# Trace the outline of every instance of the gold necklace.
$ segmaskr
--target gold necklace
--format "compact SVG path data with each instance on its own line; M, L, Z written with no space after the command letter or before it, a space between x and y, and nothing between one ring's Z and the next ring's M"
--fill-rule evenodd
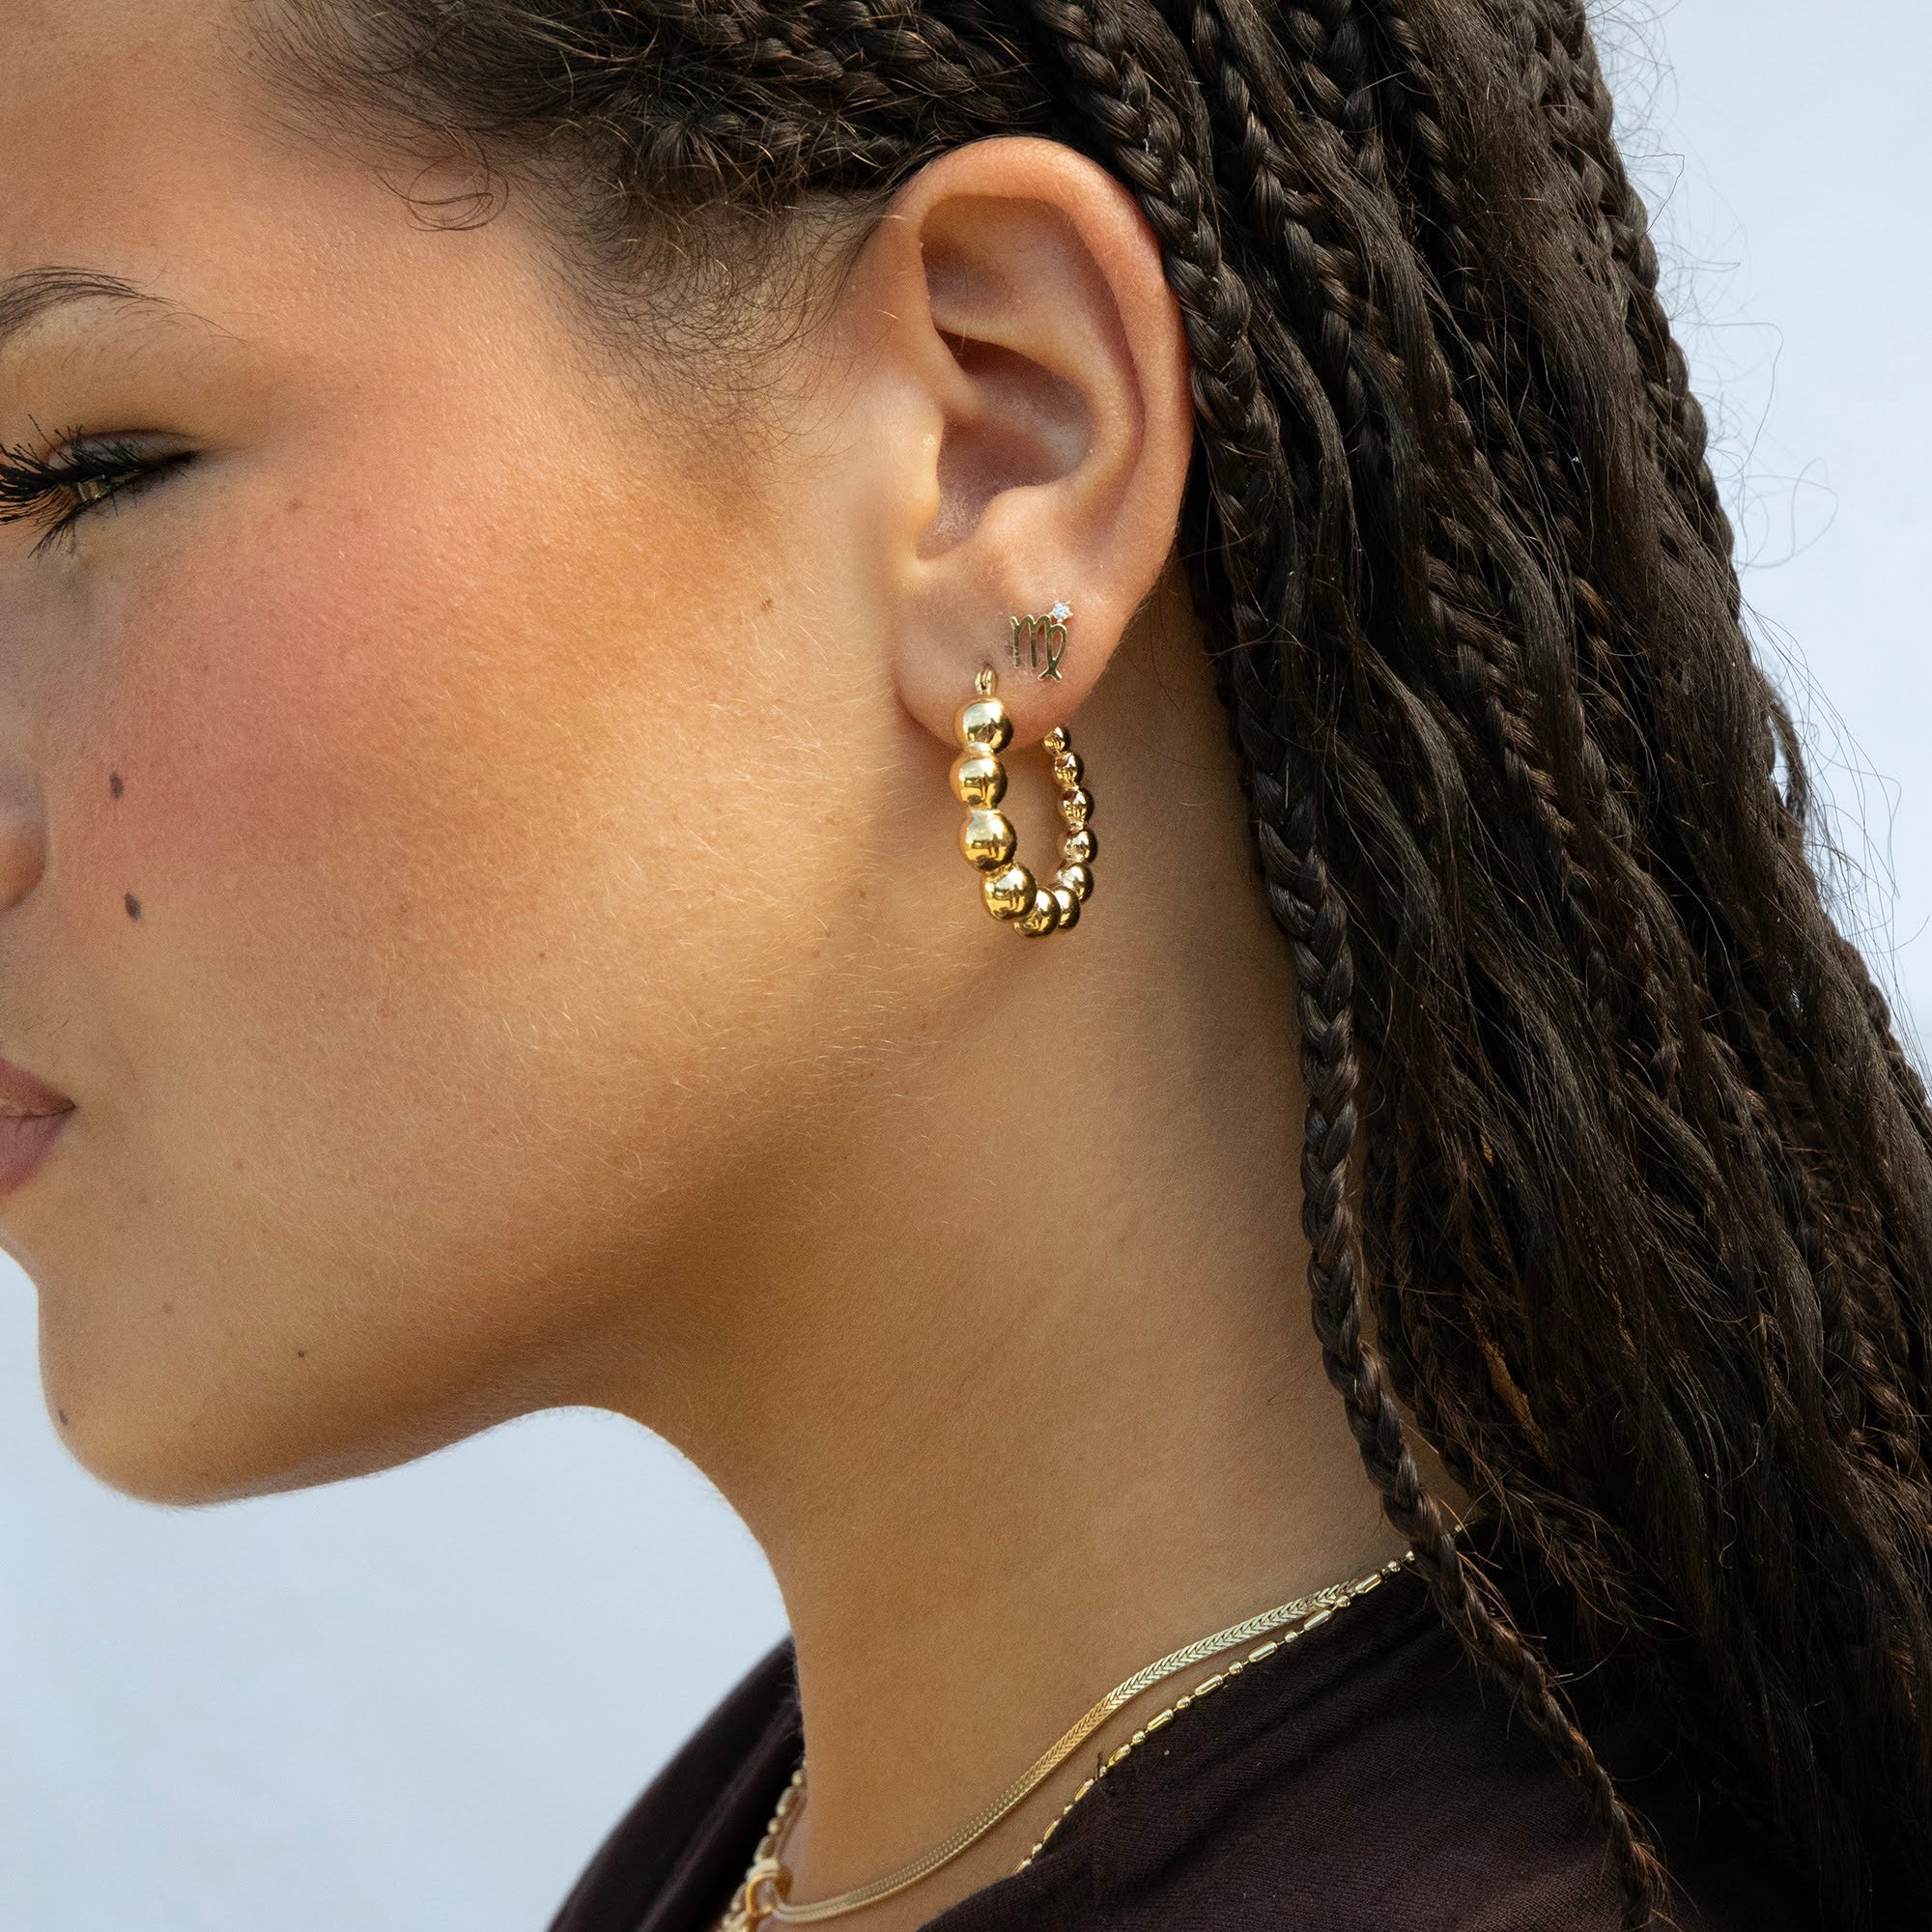
M1142 1668L1109 1691L981 1813L934 1849L889 1875L823 1900L794 1905L785 1898L791 1875L780 1857L805 1793L804 1760L793 1772L727 1911L720 1932L754 1932L768 1918L788 1923L807 1923L850 1913L907 1888L968 1849L1053 1773L1106 1719L1140 1693L1176 1673L1293 1623L1297 1627L1259 1644L1176 1700L1109 1755L1078 1788L1015 1870L1025 1870L1070 1811L1099 1778L1179 1713L1264 1658L1328 1621L1333 1613L1413 1561L1412 1548L1363 1578L1332 1585L1201 1638Z

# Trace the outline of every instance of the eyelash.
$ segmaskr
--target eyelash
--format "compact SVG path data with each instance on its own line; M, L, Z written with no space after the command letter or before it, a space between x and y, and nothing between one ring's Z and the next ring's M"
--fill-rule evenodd
M96 504L135 495L161 472L186 459L187 451L160 457L144 456L128 440L111 437L93 440L91 447L77 448L85 434L76 428L59 440L64 461L37 456L23 447L0 447L0 524L27 519L50 524L44 535L32 547L34 556L65 536L71 550L73 545L73 527ZM96 481L118 483L118 487L81 500L56 516L56 497Z

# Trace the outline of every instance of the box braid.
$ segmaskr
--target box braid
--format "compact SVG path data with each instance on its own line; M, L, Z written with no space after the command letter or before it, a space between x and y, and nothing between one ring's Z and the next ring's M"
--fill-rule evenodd
M1661 1891L1653 1856L1536 1654L1477 1592L1439 1508L1421 1484L1378 1351L1365 1341L1345 1174L1353 1144L1358 1075L1350 1031L1353 974L1346 910L1320 856L1317 800L1284 733L1268 728L1281 696L1242 679L1249 658L1236 659L1236 715L1264 873L1275 917L1295 947L1303 1072L1310 1102L1301 1166L1313 1312L1330 1379L1344 1394L1366 1464L1385 1496L1389 1518L1409 1536L1447 1623L1518 1694L1532 1722L1583 1784L1599 1821L1606 1825L1643 1923ZM1288 158L1256 106L1233 36L1214 0L1179 0L1175 7L1215 115L1241 165L1236 174L1258 231L1280 240L1288 260L1310 268L1296 282L1321 309L1312 331L1325 346L1338 422L1357 426L1369 418L1351 355L1350 328L1378 325L1369 300L1350 294L1352 259L1331 240L1325 247L1302 224L1333 213L1332 206L1291 185ZM1463 591L1452 563L1430 571L1417 613L1441 661L1456 665L1455 696L1467 702L1482 741L1558 874L1586 976L1599 984L1606 972L1602 948L1578 903L1586 893L1549 781L1526 756L1531 734L1508 703L1487 645L1506 657L1506 640L1475 622L1459 623L1446 599ZM1378 146L1361 111L1361 90L1337 88L1321 66L1332 33L1351 30L1353 13L1345 5L1324 10L1279 9L1292 44L1303 55L1314 124L1298 128L1305 152L1326 123L1365 137L1358 158L1372 185L1383 172ZM1488 473L1433 334L1423 332L1406 346L1437 385L1431 399L1471 475ZM1265 635L1266 614L1236 606L1236 635ZM1452 1469L1468 1483L1476 1471L1452 1446ZM1515 535L1499 518L1493 534L1506 547ZM1477 545L1463 531L1462 556L1477 554ZM1122 97L1118 81L1102 98Z
M1579 4L1561 0L1525 23L1551 77L1531 89L1557 126L1556 148L1579 184L1578 227L1596 238L1621 304L1660 431L1660 454L1668 484L1694 533L1719 563L1729 619L1735 628L1741 606L1737 577L1730 565L1731 534L1705 456L1705 423L1657 294L1658 263L1642 204L1629 184L1611 131L1611 105ZM1420 208L1430 218L1446 300L1471 327L1445 331L1469 352L1480 392L1498 393L1489 348L1478 331L1492 325L1463 226L1463 188L1441 123L1440 89L1401 0L1374 0L1362 9L1342 8L1349 20L1370 19L1374 36L1332 35L1325 49L1329 77L1350 97L1348 124L1361 131L1373 174L1376 104L1389 116ZM1862 1450L1889 1436L1883 1456L1894 1464L1922 1468L1923 1418L1877 1361L1872 1325L1886 1328L1892 1359L1922 1360L1922 1338L1881 1305L1867 1321L1847 1301L1842 1262L1820 1237L1821 1215L1861 1215L1865 1203L1841 1197L1826 1206L1803 1162L1788 1162L1776 1178L1780 1207L1793 1225L1822 1306L1827 1408ZM1922 1145L1926 1137L1925 1091L1891 1033L1889 1014L1855 949L1826 926L1824 962L1843 974L1861 1015L1817 1057L1824 1065L1842 1050L1854 1064L1864 1055L1858 1036L1878 1041L1899 1104ZM1792 775L1788 798L1772 798L1769 818L1787 843L1803 850L1804 774L1788 714L1775 692L1763 685L1753 696ZM1778 1138L1766 1104L1726 1047L1712 1068L1737 1118L1740 1108L1769 1144ZM1576 510L1566 505L1566 471L1546 464L1547 495L1582 594L1589 565ZM1582 665L1605 663L1605 606L1593 589L1577 600ZM1627 820L1603 788L1607 767L1586 737L1588 789L1605 828L1628 846ZM1819 1119L1772 1061L1757 1077L1781 1086L1785 1120ZM1819 991L1805 1002L1833 1032L1844 1024L1850 1002ZM1661 1037L1656 1088L1674 1100L1676 1048ZM1379 45L1381 85L1365 108L1366 51L1372 39ZM1621 712L1612 693L1598 691L1597 709L1614 718ZM1734 987L1731 991L1763 1011L1762 998ZM1640 915L1626 929L1647 933L1656 929Z
M1641 359L1649 393L1664 433L1672 485L1703 540L1722 563L1731 560L1733 533L1707 458L1707 419L1690 383L1688 364L1658 294L1661 268L1642 199L1631 182L1614 135L1614 107L1580 0L1548 0L1537 27L1537 43L1550 74L1543 96L1584 202L1595 207L1596 231L1622 277L1628 299L1627 324ZM1921 1138L1932 1147L1932 1120L1923 1084L1898 1046L1885 1004L1856 949L1845 945L1839 962L1860 989L1869 1024L1885 1041L1892 1081ZM1769 713L1780 754L1799 784L1789 811L1791 833L1801 841L1806 815L1802 760L1791 756L1797 729L1775 693ZM1734 571L1725 572L1734 618L1741 611L1741 588Z
M1306 1115L1300 1175L1312 1322L1363 1458L1446 1623L1569 1771L1614 1853L1628 1928L1670 1909L1669 1873L1579 1724L1553 1650L1526 1635L1418 1472L1408 1417L1482 1503L1591 1661L1616 1651L1700 1764L1708 1792L1759 1823L1833 1924L1858 1929L1932 1914L1932 1461L1925 1283L1932 1278L1932 1111L1863 961L1828 918L1807 854L1806 775L1791 718L1752 659L1704 420L1664 310L1644 206L1625 171L1582 0L247 0L265 71L321 129L467 148L544 205L588 324L689 348L695 386L726 334L797 305L787 245L844 246L926 159L992 133L1048 134L1093 156L1129 186L1155 236L1186 325L1198 434L1179 539L1241 775L1260 887L1293 952Z
M1422 1483L1378 1350L1366 1340L1347 1171L1355 1137L1358 1072L1351 1024L1354 973L1346 908L1321 856L1318 796L1287 732L1280 685L1260 674L1254 644L1275 632L1264 588L1267 528L1246 515L1245 473L1280 464L1280 418L1260 388L1256 361L1238 330L1253 305L1222 252L1174 115L1163 110L1130 53L1122 10L1066 0L1031 0L1078 79L1080 102L1114 167L1137 188L1184 305L1199 384L1210 390L1201 415L1226 438L1209 445L1209 474L1241 504L1232 520L1233 716L1271 912L1294 948L1302 1071L1309 1098L1301 1170L1313 1317L1329 1379L1344 1397L1352 1431L1391 1520L1408 1538L1444 1619L1481 1662L1508 1683L1531 1720L1583 1783L1628 1879L1635 1923L1647 1923L1661 1891L1653 1856L1535 1651L1476 1589L1443 1511ZM1255 114L1225 42L1217 42L1219 97L1233 103L1264 232L1282 237L1318 311L1313 331L1320 364L1328 370L1343 434L1365 431L1375 413L1351 351L1350 327L1367 319L1365 302L1350 298L1349 269L1299 223L1278 148ZM1198 46L1221 32L1210 7L1193 8Z

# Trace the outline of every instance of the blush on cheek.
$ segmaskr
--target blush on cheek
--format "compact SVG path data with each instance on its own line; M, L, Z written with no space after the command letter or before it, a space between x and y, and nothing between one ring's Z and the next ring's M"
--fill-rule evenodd
M501 572L433 513L416 520L312 491L279 497L275 510L221 536L222 568L200 555L145 582L137 641L119 660L130 672L110 708L106 742L126 793L115 809L124 850L143 873L117 881L116 903L128 894L151 916L166 894L229 894L251 877L298 893L355 864L420 863L452 798L472 790L505 724L490 703L490 670L465 634L479 624L475 586Z
M264 1032L310 1006L360 994L378 1003L499 993L513 963L507 924L571 917L570 845L610 836L583 799L639 765L639 744L665 745L670 716L712 700L696 688L703 667L656 653L654 633L703 637L699 614L640 606L658 587L612 538L608 504L590 508L566 489L451 483L444 463L427 475L418 439L413 471L362 478L355 494L284 487L260 516L226 515L199 551L142 576L139 610L126 612L118 687L104 694L87 736L99 749L88 780L99 806L80 829L103 842L85 864L90 922L109 910L142 979L120 989L135 1011L174 1033L164 1001L247 1006ZM671 545L662 561L684 599L692 597L690 552ZM111 764L124 792L108 799L101 768ZM656 506L639 500L630 512L650 523Z
M302 867L314 864L340 834L344 814L368 806L365 768L398 727L412 655L405 626L397 621L399 591L367 516L352 510L332 526L312 507L288 509L246 544L242 568L185 571L155 585L134 662L143 673L130 681L113 756L150 836L142 842L173 873L203 876L268 864Z

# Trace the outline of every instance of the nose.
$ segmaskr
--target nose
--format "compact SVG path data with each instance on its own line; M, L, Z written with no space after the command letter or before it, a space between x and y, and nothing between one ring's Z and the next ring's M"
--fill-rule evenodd
M0 753L0 912L15 904L30 893L45 868L46 830L43 788L22 762Z

